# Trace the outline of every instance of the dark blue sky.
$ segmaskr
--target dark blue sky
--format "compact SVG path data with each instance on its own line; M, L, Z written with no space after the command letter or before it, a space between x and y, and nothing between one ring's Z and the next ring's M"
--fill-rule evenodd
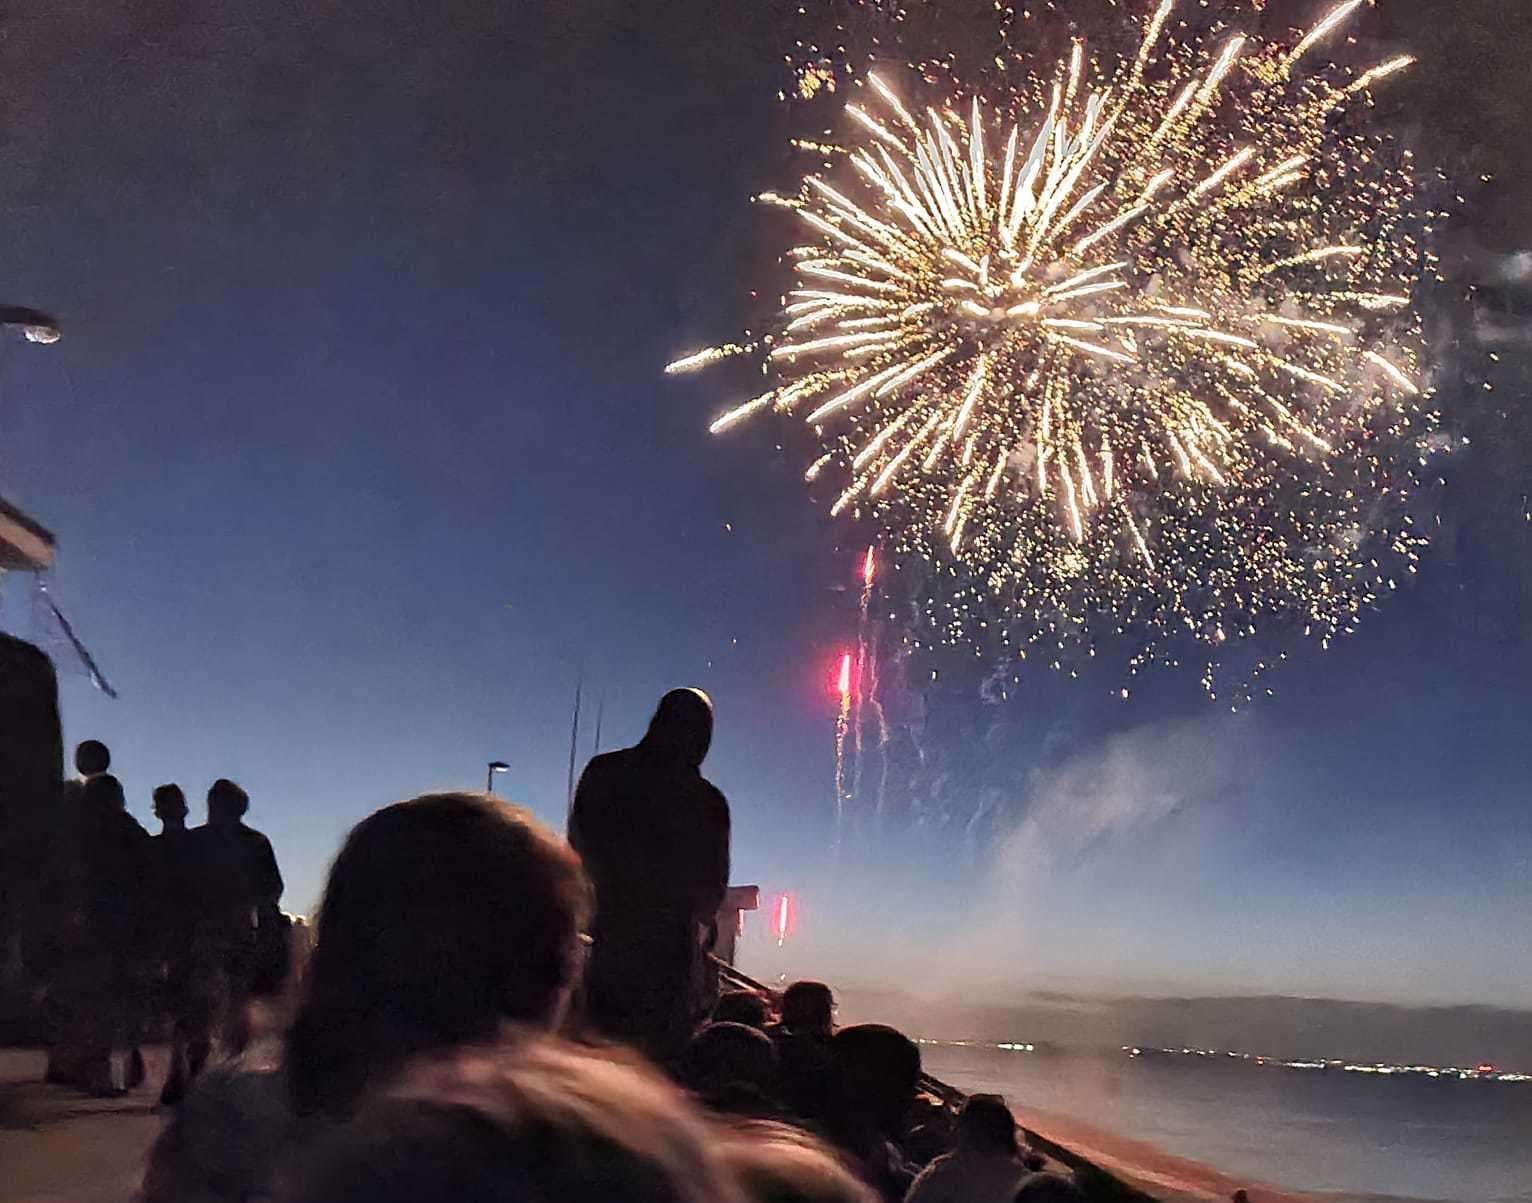
M771 260L748 194L792 181L791 114L777 105L786 5L561 3L342 4L24 2L7 10L0 39L0 185L5 299L55 309L67 328L57 348L6 347L0 391L0 490L59 532L54 591L123 696L110 702L65 666L66 735L108 739L138 815L161 780L199 794L219 774L243 781L289 875L289 907L309 908L344 829L376 805L433 786L478 787L488 758L512 762L504 792L561 822L571 693L583 665L588 718L602 699L606 744L634 739L663 688L695 682L716 697L720 732L708 770L735 805L737 878L801 892L805 926L786 954L756 949L756 966L858 976L1205 991L1275 990L1387 999L1532 1003L1532 579L1524 508L1527 420L1494 426L1475 397L1477 448L1453 460L1443 498L1447 537L1411 590L1330 653L1299 647L1273 698L1231 718L1185 681L1151 683L1125 704L1093 685L1038 678L1008 707L986 707L963 676L924 696L927 738L1002 785L1004 821L971 828L950 797L937 819L864 838L831 866L832 714L822 680L854 617L844 591L860 546L802 492L799 447L778 451L768 425L722 442L706 435L717 384L665 379L658 369L677 352L732 333ZM1461 155L1464 171L1508 161L1491 136L1523 92L1512 34L1485 35L1494 4L1474 0L1406 109L1411 136ZM1477 194L1471 240L1501 253L1523 246L1524 183L1510 172ZM11 627L40 636L25 581L10 579L4 609ZM1395 0L1389 37L1426 39L1426 4ZM1447 93L1479 112L1477 145Z

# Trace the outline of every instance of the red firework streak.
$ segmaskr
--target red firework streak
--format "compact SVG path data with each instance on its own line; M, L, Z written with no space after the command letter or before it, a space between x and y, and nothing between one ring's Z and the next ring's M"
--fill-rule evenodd
M771 915L771 932L779 948L783 946L787 938L791 935L796 923L796 908L793 897L790 893L783 893L776 896L773 901Z
M853 654L848 651L841 656L836 686L838 701L835 729L835 831L833 847L838 852L842 833L847 799L845 761L846 744L852 705L853 678L852 674Z

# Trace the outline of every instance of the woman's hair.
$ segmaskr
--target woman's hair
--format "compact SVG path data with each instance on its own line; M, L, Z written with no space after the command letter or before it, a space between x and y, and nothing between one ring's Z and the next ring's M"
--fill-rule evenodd
M717 1133L676 1088L631 1055L577 1048L553 1038L532 1036L512 1047L477 1047L416 1064L402 1073L385 1095L364 1105L352 1120L318 1139L282 1203L411 1203L432 1198L464 1203L609 1203L745 1203L716 1148Z
M840 1071L846 1102L852 1113L872 1122L884 1136L894 1137L902 1131L919 1087L921 1063L918 1047L902 1033L886 1025L862 1024L840 1030L831 1040L834 1057Z
M723 1159L753 1203L877 1203L878 1194L856 1177L836 1153L805 1131L779 1123L758 1120L742 1122L727 1131L720 1149Z
M966 1100L956 1122L956 1130L959 1143L975 1151L1018 1155L1020 1151L1015 1119L1001 1095L994 1094L974 1094Z
M354 827L331 868L319 917L316 947L308 970L307 993L290 1038L287 1063L293 1102L298 1113L346 1111L365 1088L417 1054L493 1039L504 1021L547 1027L557 1023L581 964L579 939L591 909L591 891L576 854L523 811L483 794L434 794L385 807Z
M770 1006L766 997L756 990L725 990L720 996L712 1011L711 1018L712 1022L734 1022L761 1029L766 1028L770 1014Z
M828 1034L832 1031L834 1022L834 999L830 987L818 981L797 981L788 986L782 998L781 1011L782 1024L790 1030L800 1030Z
M681 1059L680 1080L705 1099L716 1097L732 1088L745 1087L757 1092L763 1099L776 1092L778 1081L777 1051L771 1039L758 1029L734 1022L714 1022L705 1026L695 1035Z

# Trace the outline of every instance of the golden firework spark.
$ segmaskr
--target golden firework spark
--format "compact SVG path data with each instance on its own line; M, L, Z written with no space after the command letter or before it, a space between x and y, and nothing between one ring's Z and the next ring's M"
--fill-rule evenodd
M759 198L793 211L808 237L788 254L795 279L768 336L697 352L670 366L680 372L734 355L761 355L765 388L712 423L715 433L764 410L801 414L824 445L808 476L839 468L844 476L830 510L875 521L892 550L954 565L975 582L971 600L1031 622L1024 640L1077 638L1089 615L1178 626L1216 644L1271 612L1299 613L1324 638L1347 628L1385 585L1378 547L1413 563L1422 539L1379 522L1378 496L1399 500L1411 482L1396 450L1423 424L1422 337L1410 294L1425 253L1417 243L1408 156L1349 119L1373 86L1409 64L1400 57L1358 74L1316 60L1361 2L1345 0L1291 46L1228 33L1180 42L1166 34L1176 0L1164 0L1147 20L1136 54L1102 64L1077 40L1066 61L1009 89L918 102L875 73L845 107L846 131L832 170L807 176L796 195ZM962 638L962 620L948 617L946 635Z

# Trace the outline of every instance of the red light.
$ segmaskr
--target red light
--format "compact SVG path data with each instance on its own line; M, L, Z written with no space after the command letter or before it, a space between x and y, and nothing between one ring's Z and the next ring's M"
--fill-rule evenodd
M842 657L839 673L838 684L838 692L843 699L849 696L851 688L851 676L852 658L851 653L847 652Z
M791 934L794 924L794 908L792 894L784 893L777 896L773 901L771 915L771 934L780 947Z

